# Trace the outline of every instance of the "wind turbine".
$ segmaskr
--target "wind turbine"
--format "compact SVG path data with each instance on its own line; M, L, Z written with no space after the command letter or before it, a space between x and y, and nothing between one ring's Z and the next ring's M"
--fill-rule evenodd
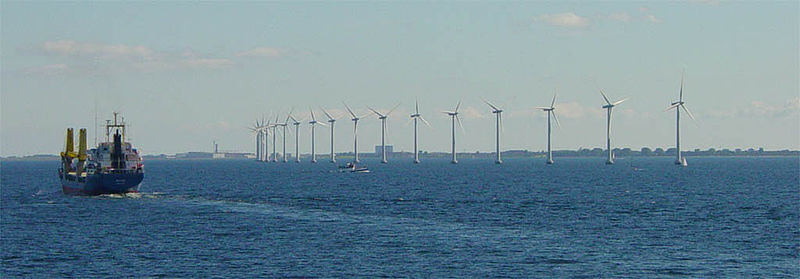
M295 162L298 163L300 162L299 155L299 139L298 141L299 135L299 126L301 123L291 115L290 111L288 118L293 120L293 123L292 123L295 127Z
M272 151L273 149L272 158L272 162L277 162L278 160L277 158L276 141L278 119L279 115L276 115L276 118L275 123L270 126L272 130Z
M317 161L315 155L315 128L316 124L319 124L325 126L325 124L321 122L316 121L315 116L313 112L313 109L310 109L311 117L311 121L309 121L309 123L311 127L311 154L312 160L311 158L311 163L316 163Z
M283 161L284 163L288 162L286 151L286 139L287 129L289 117L287 117L285 121L282 123L277 123L274 125L283 127L283 133L282 131L283 141L282 147L283 149L282 153Z
M614 163L614 157L613 152L611 148L610 131L611 133L611 124L612 108L618 105L627 100L627 98L617 101L613 103L609 101L609 100L602 90L603 89L599 89L601 94L607 104L601 107L607 110L607 143L608 157L606 163L609 165Z
M264 162L268 162L270 161L269 148L269 136L271 132L270 129L272 129L272 125L269 120L267 120L266 124L262 125L262 128L264 132L264 151L263 149L264 156L262 156L262 158Z
M547 121L548 119L547 126L547 159L546 164L553 164L552 156L551 143L551 115L556 122L559 127L561 126L558 120L554 111L555 107L556 94L555 93L550 107L535 107L547 112Z
M463 132L463 126L459 117L458 116L458 109L460 106L461 102L459 101L454 111L443 111L443 114L444 113L451 117L452 127L452 158L451 163L455 164L459 163L457 162L456 153L456 138L455 127L456 121L457 121Z
M681 156L680 141L680 111L682 107L689 117L694 120L693 116L685 105L682 96L682 91L684 83L684 78L682 73L681 86L679 96L679 100L673 103L665 110L676 109L676 150L677 152L675 164L677 165L686 166L687 164L686 159Z
M354 125L354 131L353 129L354 137L354 161L355 163L359 163L357 143L357 127L358 121L361 119L345 104L344 104L347 110L350 114L352 116L351 120L353 121Z
M420 162L419 157L419 155L417 143L417 121L418 119L423 121L424 123L430 127L430 124L423 118L419 112L418 106L418 102L416 100L415 103L415 113L410 115L414 122L414 163L418 163Z
M261 160L261 153L260 155L261 147L261 128L260 124L258 120L256 120L256 122L254 126L247 128L254 133L255 137L255 142L256 144L254 153L256 157L256 160L259 161Z
M486 100L483 101L493 109L492 113L497 115L496 116L496 159L495 163L497 164L501 164L502 163L500 151L500 136L502 124L502 117L501 115L503 111L497 107Z
M331 133L330 134L330 160L331 164L336 162L335 158L334 145L334 126L336 119L330 115L327 111L320 107L320 108L323 112L328 118L328 120L327 120L330 124Z
M375 113L378 117L379 120L381 120L381 137L382 155L382 159L381 163L388 163L386 155L385 142L386 142L385 137L386 139L386 121L388 117L399 105L399 104L393 108L385 114L382 114L374 109L368 107L368 109Z

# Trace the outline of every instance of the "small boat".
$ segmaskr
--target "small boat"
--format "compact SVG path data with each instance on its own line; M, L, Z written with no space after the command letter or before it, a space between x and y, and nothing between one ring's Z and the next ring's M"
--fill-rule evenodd
M350 172L365 173L370 172L368 168L365 166L358 166L354 163L352 162L348 162L347 164L343 166L339 166L340 172Z

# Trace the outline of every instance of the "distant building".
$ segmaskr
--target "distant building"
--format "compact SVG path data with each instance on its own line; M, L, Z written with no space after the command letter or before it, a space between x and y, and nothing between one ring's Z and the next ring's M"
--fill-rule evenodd
M383 151L381 145L377 145L376 147L375 145L375 154L380 155L381 155ZM389 153L393 153L393 146L391 145L386 145L386 152Z

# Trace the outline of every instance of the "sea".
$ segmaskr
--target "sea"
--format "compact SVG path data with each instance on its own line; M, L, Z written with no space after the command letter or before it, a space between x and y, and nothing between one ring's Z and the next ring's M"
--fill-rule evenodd
M408 159L392 159L388 165L366 159L370 173L343 172L322 158L320 163L267 163L248 160L146 160L146 176L139 193L88 197L63 195L57 177L58 161L4 161L0 163L0 249L2 278L101 277L105 278L178 277L201 278L344 277L605 278L697 277L706 278L796 278L800 273L800 157L689 157L689 167L674 166L672 157L649 158L619 158L616 165L604 165L604 158L556 158L555 165L545 165L542 158L507 159L499 166L490 159L461 159L457 166L444 159L431 159L415 165Z

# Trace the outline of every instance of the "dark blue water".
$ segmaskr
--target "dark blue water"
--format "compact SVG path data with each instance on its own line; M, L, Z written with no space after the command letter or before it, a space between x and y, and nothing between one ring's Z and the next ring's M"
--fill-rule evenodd
M627 277L687 276L692 277L793 277L800 273L800 158L780 158L689 158L689 168L674 167L671 158L619 160L617 165L605 166L602 158L558 160L555 165L545 166L542 159L508 159L504 165L494 165L491 160L463 160L456 166L443 161L426 161L419 165L397 160L386 166L370 161L371 174L337 173L331 164L260 163L249 161L146 161L147 174L140 195L88 197L62 196L56 176L57 162L2 162L1 277L195 277L358 277Z

